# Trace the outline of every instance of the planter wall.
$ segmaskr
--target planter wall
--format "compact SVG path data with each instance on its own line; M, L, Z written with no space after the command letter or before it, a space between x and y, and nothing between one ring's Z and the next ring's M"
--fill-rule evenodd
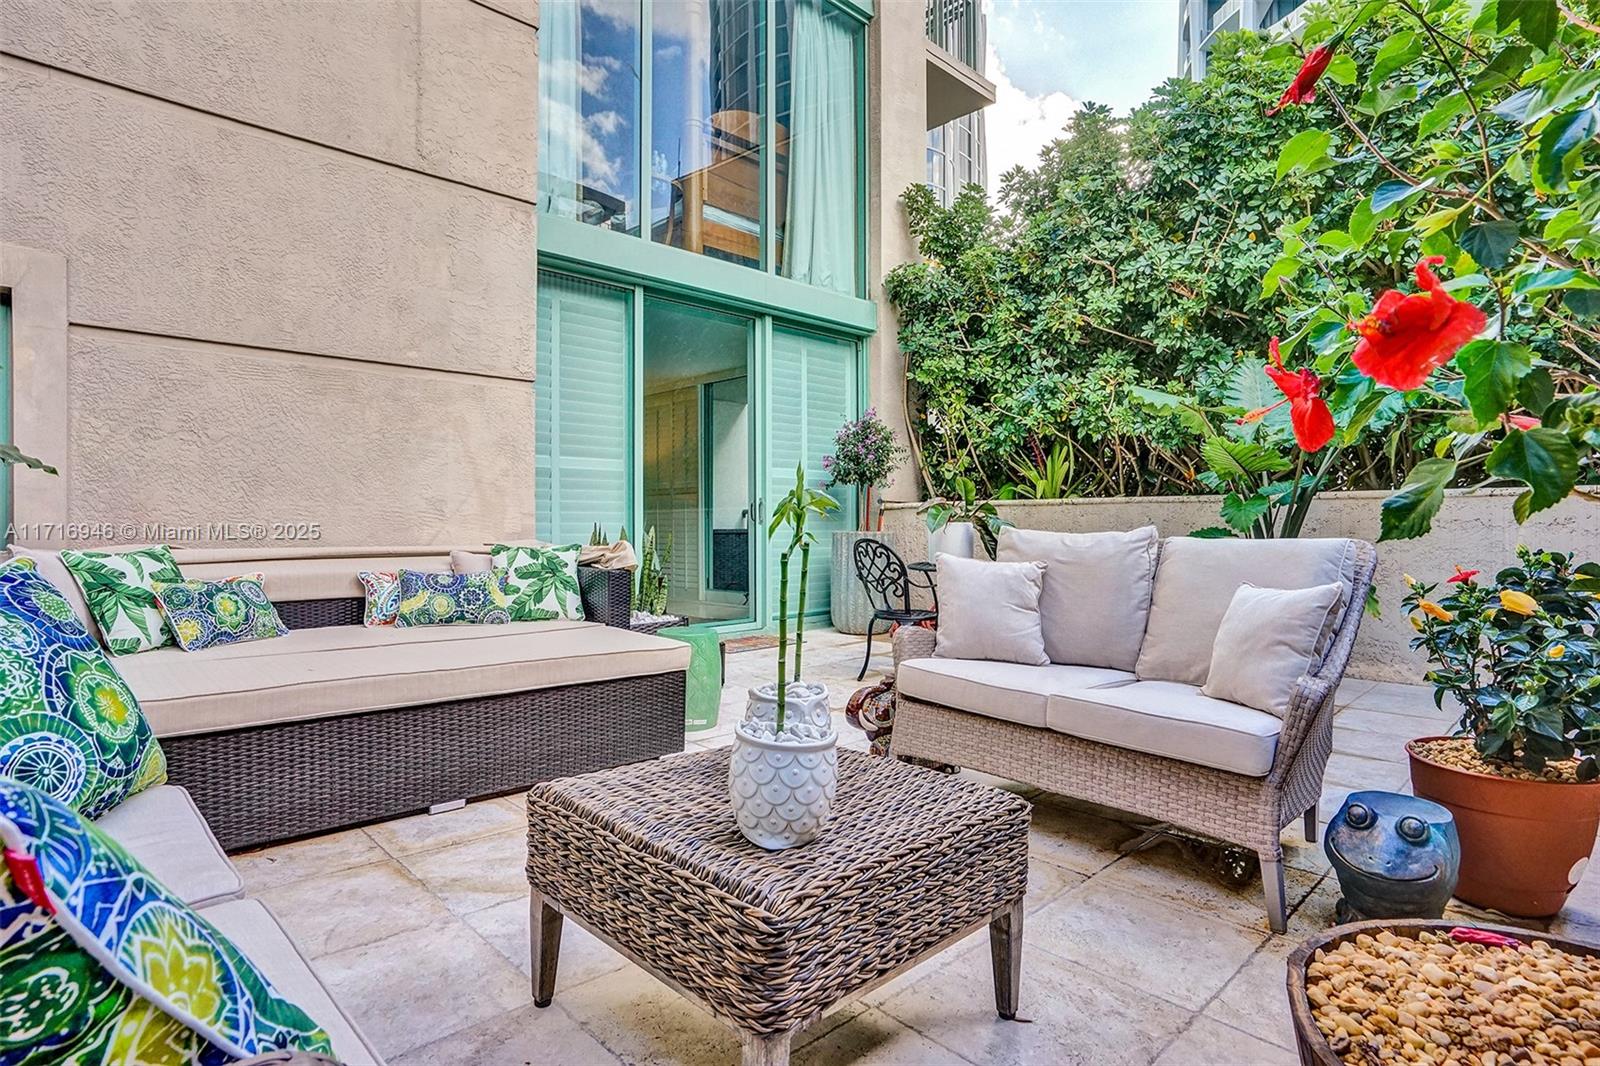
M1352 678L1417 683L1424 671L1423 659L1407 647L1413 631L1397 604L1403 592L1402 573L1432 581L1443 580L1457 564L1493 573L1508 564L1518 543L1577 553L1581 560L1600 559L1600 506L1570 499L1518 527L1510 512L1516 490L1489 490L1477 493L1452 491L1427 538L1380 544L1376 587L1384 608L1382 617L1365 619L1348 672ZM1076 532L1127 530L1153 523L1165 537L1219 524L1217 496L1192 496L998 502L999 514L1020 527ZM1306 536L1352 536L1376 542L1383 492L1324 493L1312 507L1305 529ZM925 534L925 525L912 504L888 504L884 526L904 543Z

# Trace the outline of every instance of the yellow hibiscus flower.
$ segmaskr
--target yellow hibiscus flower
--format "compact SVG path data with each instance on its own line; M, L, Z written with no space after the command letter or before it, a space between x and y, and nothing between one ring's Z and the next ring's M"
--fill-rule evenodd
M1524 616L1531 616L1538 612L1538 604L1532 597L1521 591L1507 589L1500 591L1499 596L1502 609Z

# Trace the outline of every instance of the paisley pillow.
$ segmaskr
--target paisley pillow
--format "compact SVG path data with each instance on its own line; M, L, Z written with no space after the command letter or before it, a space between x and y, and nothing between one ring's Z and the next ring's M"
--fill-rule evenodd
M57 589L38 574L32 559L17 559L0 566L0 773L38 788L91 818L97 818L132 794L166 780L166 761L136 698Z
M578 559L582 545L544 546L495 544L491 553L493 566L506 572L506 584L512 619L518 621L540 621L559 617L580 620L584 618L578 578Z
M106 648L114 655L134 653L172 644L172 638L164 624L153 588L155 581L176 582L184 580L170 551L165 545L128 551L114 552L83 550L63 550L60 557L76 580L104 639Z
M332 1054L329 1038L302 1009L282 997L252 962L202 917L177 898L114 841L63 804L19 782L0 777L0 839L5 845L5 866L0 871L0 1017L0 1063L83 1063L217 1066L254 1055L289 1048Z
M399 573L399 603L395 623L400 628L448 624L503 624L511 621L504 584L505 571L495 570L464 574L420 572L402 569Z
M186 651L196 651L209 647L283 636L289 632L263 589L264 574L254 573L217 581L155 582L153 587L162 612L179 646Z
M398 572L386 571L359 571L357 576L365 592L365 602L363 620L363 626L370 627L395 625L400 601L399 593L400 589Z

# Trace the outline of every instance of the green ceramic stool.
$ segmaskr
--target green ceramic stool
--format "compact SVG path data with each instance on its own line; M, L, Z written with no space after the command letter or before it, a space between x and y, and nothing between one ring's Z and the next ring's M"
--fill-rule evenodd
M707 626L688 625L670 627L659 630L657 635L683 641L691 646L691 658L686 678L685 706L686 710L685 732L703 731L714 728L717 723L723 677L722 643L717 631Z

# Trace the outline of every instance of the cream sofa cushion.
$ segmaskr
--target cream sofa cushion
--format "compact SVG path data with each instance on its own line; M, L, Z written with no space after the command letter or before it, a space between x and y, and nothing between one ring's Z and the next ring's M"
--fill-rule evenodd
M1297 680L1315 670L1338 611L1342 588L1336 583L1301 589L1259 588L1248 583L1238 588L1219 626L1203 694L1285 717Z
M181 900L196 907L239 896L243 891L243 882L185 789L170 785L161 785L136 793L97 820L96 826L117 842Z
M1341 615L1349 606L1358 542L1346 539L1289 539L1261 540L1172 537L1163 541L1156 574L1149 621L1135 671L1140 679L1174 681L1196 686L1204 684L1209 672L1213 647L1220 624L1238 588L1248 582L1263 587L1294 589L1336 583L1342 585Z
M1045 565L1032 562L988 562L939 553L936 560L939 614L935 653L936 658L983 659L1038 665L1050 663L1043 641L1039 608Z
M558 620L499 625L412 628L343 626L295 630L273 641L251 642L191 652L169 647L126 658L118 667L139 700L158 738L485 696L594 681L686 670L691 650L682 642L587 622Z
M896 692L912 698L994 718L1042 728L1046 725L1047 704L1052 694L1071 693L1097 686L1133 683L1132 673L1107 669L1053 664L1038 666L983 660L927 658L904 661L896 668Z
M292 940L266 906L253 898L218 903L203 909L202 915L251 960L284 998L300 1007L326 1032L330 1040L334 1057L344 1066L381 1066L383 1060L350 1018L341 1010Z
M1119 747L1254 777L1265 776L1271 768L1282 723L1272 714L1204 696L1196 686L1164 681L1140 681L1126 685L1053 695L1048 702L1046 725L1054 731Z
M1046 564L1040 610L1045 649L1052 662L1132 671L1136 664L1148 620L1159 547L1158 532L1153 525L1127 532L1063 533L1007 527L999 532L997 559L1003 562L1035 561Z

